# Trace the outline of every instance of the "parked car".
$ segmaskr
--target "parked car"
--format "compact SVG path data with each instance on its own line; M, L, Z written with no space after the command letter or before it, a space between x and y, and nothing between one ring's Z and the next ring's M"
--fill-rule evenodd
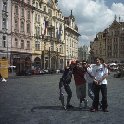
M45 74L44 70L40 69L41 68L37 68L33 70L33 74L36 75L40 75L43 74L41 75Z
M49 70L47 69L45 69L43 70L45 74L49 74Z
M57 68L56 73L60 73L60 70L58 69Z

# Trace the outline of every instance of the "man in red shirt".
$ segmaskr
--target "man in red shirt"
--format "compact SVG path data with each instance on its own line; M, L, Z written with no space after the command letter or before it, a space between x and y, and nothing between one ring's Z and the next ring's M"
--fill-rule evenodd
M84 60L81 67L81 65L79 61L76 61L76 65L73 69L73 73L76 87L76 91L77 97L80 101L79 107L82 108L82 102L84 102L85 107L87 107L86 92L86 81L84 77L84 75L86 72L86 66L85 68L86 63Z

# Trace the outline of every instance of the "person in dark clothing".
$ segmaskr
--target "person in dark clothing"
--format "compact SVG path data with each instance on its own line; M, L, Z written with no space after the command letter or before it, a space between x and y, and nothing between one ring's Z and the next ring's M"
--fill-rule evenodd
M2 82L2 78L3 80L1 73L0 74L0 82Z
M70 84L72 76L72 65L68 66L70 67L65 67L64 73L63 74L61 79L60 77L59 87L60 91L60 95L59 100L61 100L62 105L65 110L70 108L74 108L73 107L70 103L71 98L72 96L72 92L70 86ZM65 91L66 92L68 96L67 97L67 104L65 107L64 98L64 89Z

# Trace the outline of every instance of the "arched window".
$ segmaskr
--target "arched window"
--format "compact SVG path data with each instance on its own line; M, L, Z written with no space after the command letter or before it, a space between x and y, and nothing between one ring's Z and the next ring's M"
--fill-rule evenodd
M27 27L27 33L30 33L30 24L28 22Z
M3 2L3 11L7 11L7 2Z
M27 49L30 50L30 41L27 41Z
M21 49L24 49L24 40L21 40Z
M27 18L30 19L30 10L28 10L27 13Z
M21 16L24 17L24 8L22 6L21 11Z
M18 48L18 40L19 39L15 38L15 47Z
M18 15L18 7L19 6L15 5L15 14Z
M22 20L21 25L21 32L24 32L24 22Z

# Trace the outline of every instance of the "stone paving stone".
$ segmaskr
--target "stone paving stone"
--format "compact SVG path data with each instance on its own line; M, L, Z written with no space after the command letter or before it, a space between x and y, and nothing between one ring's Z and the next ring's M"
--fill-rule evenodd
M74 81L72 79L71 85L73 96L71 102L76 108L71 110L65 111L62 108L59 99L58 100L59 95L58 82L61 75L47 75L24 77L15 78L7 79L9 80L5 83L0 83L0 124L123 124L124 122L124 116L123 118L124 112L124 78L113 78L113 74L111 74L108 78L108 100L109 108L108 106L109 112L105 113L101 111L99 111L95 113L90 112L89 109L84 109L80 110L77 108L79 103L76 96L75 87ZM92 103L92 102L87 96L89 107Z

